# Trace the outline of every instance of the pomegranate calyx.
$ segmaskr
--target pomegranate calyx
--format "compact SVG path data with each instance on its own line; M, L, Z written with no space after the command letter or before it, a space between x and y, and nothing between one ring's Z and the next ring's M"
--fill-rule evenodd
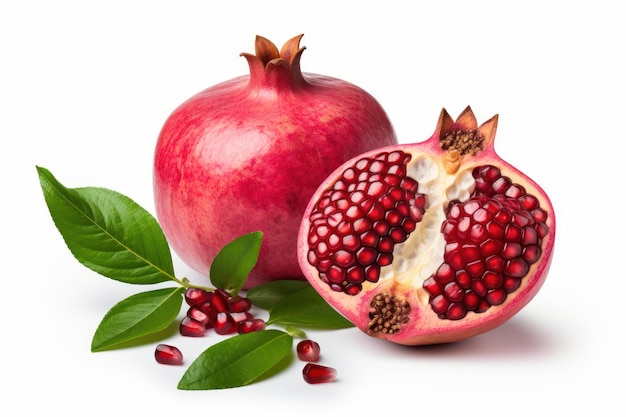
M438 139L440 148L444 151L444 166L447 173L453 174L460 168L464 156L474 156L486 149L492 149L494 140L496 135L498 116L497 114L479 126L476 118L470 106L467 106L455 121L444 108L442 109L434 137Z
M250 81L252 86L264 86L273 88L279 91L297 87L305 82L300 69L300 59L305 47L300 47L299 44L303 33L288 40L279 51L273 42L264 37L257 35L255 42L255 54L245 53L239 54L247 60L250 68Z

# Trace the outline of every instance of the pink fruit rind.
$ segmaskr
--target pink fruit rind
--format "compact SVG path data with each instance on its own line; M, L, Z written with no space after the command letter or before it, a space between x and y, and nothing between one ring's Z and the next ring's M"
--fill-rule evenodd
M154 190L156 215L172 248L187 265L208 276L211 262L220 249L235 238L262 229L264 236L258 262L247 278L245 289L275 279L304 279L297 260L296 241L301 215L315 189L334 168L353 156L368 150L397 143L395 132L384 110L372 96L357 86L332 77L300 72L300 61L304 48L299 46L301 36L294 37L279 51L270 41L258 35L254 54L242 54L249 64L250 74L226 81L202 91L181 104L168 118L159 134L154 157Z
M454 122L443 109L435 134L425 142L408 145L395 145L367 152L338 167L318 189L305 210L298 241L298 255L302 269L312 286L325 298L327 302L367 334L401 344L411 345L440 343L458 341L490 330L504 323L525 306L538 292L545 280L551 264L556 228L553 207L546 193L536 182L497 155L493 145L497 122L497 115L479 127L469 106ZM397 151L410 153L414 158L424 154L443 161L442 165L452 173L459 169L469 171L478 166L494 165L514 183L523 185L527 193L538 198L542 209L548 214L545 222L548 228L547 234L541 241L541 256L536 262L531 264L519 287L510 293L502 304L490 306L487 311L480 313L468 312L466 317L459 320L446 320L438 317L429 304L430 297L421 284L428 276L417 278L408 272L401 276L382 277L375 282L363 282L361 291L354 295L332 290L320 277L320 271L313 267L309 259L310 248L308 241L311 228L310 215L315 211L321 195L342 176L346 169L354 165L356 161L365 158L374 158L382 152L391 153ZM409 304L410 312L404 317L398 331L391 333L372 332L369 321L372 299L378 294L390 294ZM474 155L452 155L441 147L441 134L458 128L477 128L484 136L483 149Z

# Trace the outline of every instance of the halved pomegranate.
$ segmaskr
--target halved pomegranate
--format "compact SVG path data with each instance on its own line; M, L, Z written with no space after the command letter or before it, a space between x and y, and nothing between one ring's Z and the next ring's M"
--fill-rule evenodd
M401 344L411 345L453 342L487 331L503 323L525 306L537 293L545 280L550 264L555 235L555 220L553 208L547 195L533 180L500 158L493 149L498 115L479 126L471 108L467 107L455 121L443 108L433 137L421 143L389 146L365 153L346 162L331 174L315 193L304 214L298 241L299 262L309 282L330 304L367 334Z

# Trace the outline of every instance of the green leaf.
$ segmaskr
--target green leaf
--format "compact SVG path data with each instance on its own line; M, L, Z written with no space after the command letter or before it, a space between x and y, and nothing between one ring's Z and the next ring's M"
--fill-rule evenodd
M121 301L112 308L105 316L99 325L93 337L91 347L92 352L105 350L119 344L164 330L174 321L179 314L183 299L182 295L184 288L165 288L136 294Z
M230 388L248 385L257 380L274 368L292 352L293 337L286 333L279 330L265 330L257 332L239 335L226 339L206 349L188 368L178 384L178 389L187 390L204 390Z
M92 187L69 189L64 186L45 168L37 167L41 187L52 218L68 247L77 260L89 268L107 277L120 281L135 284L152 284L169 280L175 280L171 255L168 243L156 219L140 206L129 198L112 190Z
M256 306L269 311L275 305L286 297L296 292L305 289L311 285L306 281L298 280L278 280L259 285L248 290L246 297Z
M270 316L266 324L276 324L322 329L338 329L354 327L354 325L335 310L311 287L309 286L286 297L275 305L270 311Z
M235 294L242 288L249 273L256 264L260 249L263 235L262 232L253 232L237 238L223 247L213 260L210 270L210 278L213 285Z

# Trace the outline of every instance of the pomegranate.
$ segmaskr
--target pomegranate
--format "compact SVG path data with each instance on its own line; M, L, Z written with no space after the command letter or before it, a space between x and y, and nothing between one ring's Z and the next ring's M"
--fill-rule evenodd
M254 54L243 53L251 73L208 88L181 104L167 119L160 133L154 154L154 188L156 215L173 249L187 265L204 274L208 274L212 260L222 247L239 236L258 230L265 232L257 264L249 274L244 289L279 278L304 279L297 260L296 243L300 219L311 195L330 172L346 160L365 151L397 143L393 127L382 107L371 95L353 84L331 77L301 72L300 62L304 47L299 47L301 34L286 42L280 51L267 39L257 35Z
M298 239L299 261L307 279L326 301L368 335L407 345L430 344L458 341L494 328L512 317L534 297L544 282L550 266L555 235L555 216L549 197L533 180L500 158L495 152L494 145L498 115L479 126L471 108L467 107L455 121L443 108L434 135L423 143L390 146L367 152L348 161L334 171L315 193L305 211Z

